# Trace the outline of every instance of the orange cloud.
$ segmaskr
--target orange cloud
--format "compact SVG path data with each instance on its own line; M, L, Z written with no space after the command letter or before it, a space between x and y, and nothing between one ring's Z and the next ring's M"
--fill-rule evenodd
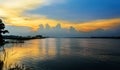
M78 30L83 31L90 31L98 29L105 29L103 30L110 29L116 27L120 25L120 18L115 18L117 19L109 19L99 20L88 22L83 23L78 25Z

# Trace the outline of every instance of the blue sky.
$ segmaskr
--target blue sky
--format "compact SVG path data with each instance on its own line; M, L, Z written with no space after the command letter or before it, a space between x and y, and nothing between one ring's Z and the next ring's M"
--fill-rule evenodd
M80 32L88 32L87 34L92 31L94 31L97 33L99 33L98 29L103 30L102 34L108 34L108 32L112 33L108 35L116 35L117 32L119 36L118 30L119 32L120 28L120 0L0 0L0 16L4 21L7 26L8 30L10 30L16 33L17 32L18 32L22 33L23 31L24 30L24 33L29 32L30 32L29 30L33 31L34 32L39 30L39 25L43 24L44 28L46 24L49 24L51 28L54 28L59 23L61 24L61 28L67 30L69 30L71 26L77 31ZM11 28L15 27L15 30ZM59 30L57 31L62 34ZM26 29L27 27L29 29ZM18 27L18 31L17 29ZM23 29L24 27L25 29ZM48 32L47 30L46 32ZM72 32L71 34L73 34Z
M30 13L41 14L46 16L50 18L62 20L77 21L88 21L100 19L106 19L115 18L119 18L120 16L120 0L67 0L63 3L59 3L53 4L46 6L40 7L32 11L30 11Z

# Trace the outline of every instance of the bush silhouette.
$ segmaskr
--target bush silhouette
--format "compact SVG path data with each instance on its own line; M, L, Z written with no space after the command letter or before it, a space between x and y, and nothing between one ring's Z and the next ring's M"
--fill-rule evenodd
M0 19L0 44L3 44L5 42L3 38L2 34L9 33L8 30L4 30L5 28L5 26L3 22L2 23L2 19Z

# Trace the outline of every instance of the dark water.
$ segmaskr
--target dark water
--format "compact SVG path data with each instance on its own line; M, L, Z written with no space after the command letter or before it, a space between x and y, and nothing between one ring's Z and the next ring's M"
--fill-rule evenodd
M6 65L17 63L22 64L24 64L31 67L34 67L34 70L120 70L120 39L86 39L68 38L46 38L48 39L33 40L27 41L23 44L7 44L4 46L7 53L7 57L5 61L6 61L7 64Z

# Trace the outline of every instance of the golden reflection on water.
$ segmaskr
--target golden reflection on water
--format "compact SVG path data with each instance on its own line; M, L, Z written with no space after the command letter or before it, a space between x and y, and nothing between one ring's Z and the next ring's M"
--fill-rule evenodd
M41 43L40 41L40 47L41 45L40 49L42 50L39 50L43 52L41 53L45 55L42 56L50 57L54 57L56 54L56 44L55 39L50 39L52 40L47 39L45 41L44 39Z
M37 42L33 43L35 42L32 43L37 44L34 46L33 46L29 44L25 44L24 48L23 46L22 48L21 45L12 44L12 45L8 47L7 46L3 46L6 47L3 49L5 49L4 53L2 52L1 51L1 55L3 55L3 58L1 59L5 58L4 63L5 63L5 67L6 65L7 67L12 64L20 63L21 60L26 57L35 57L39 55L40 52L37 45L38 43ZM5 55L7 56L4 56ZM31 56L29 56L29 55L30 55Z
M55 39L50 40L46 39L42 39L44 40L36 40L26 41L26 43L22 44L8 44L3 47L5 48L1 48L2 52L1 50L0 53L1 58L0 59L4 61L6 67L7 65L7 67L12 64L18 63L18 64L25 59L39 60L43 60L50 59L56 56L57 52L56 51L56 44Z

